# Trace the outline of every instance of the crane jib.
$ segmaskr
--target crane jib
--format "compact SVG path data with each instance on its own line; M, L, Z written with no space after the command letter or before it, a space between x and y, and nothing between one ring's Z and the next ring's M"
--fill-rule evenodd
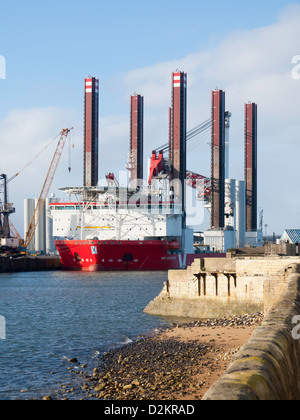
M59 162L69 133L73 128L69 129L64 129L61 131L59 141L51 162L44 184L41 192L34 212L27 231L25 238L24 244L25 248L27 248L32 239L34 234L42 212L47 197Z

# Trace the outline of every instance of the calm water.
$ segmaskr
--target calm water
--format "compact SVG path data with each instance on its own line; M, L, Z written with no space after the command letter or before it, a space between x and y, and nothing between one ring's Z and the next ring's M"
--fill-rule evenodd
M103 352L134 340L138 335L146 333L165 324L165 320L144 314L143 310L150 301L159 294L166 279L166 273L104 273L41 272L34 273L0 274L0 316L4 317L6 322L6 340L0 339L0 400L36 398L55 392L58 388L57 382L70 383L75 380L75 375L68 370L68 359L76 357L82 366L85 362L91 370Z

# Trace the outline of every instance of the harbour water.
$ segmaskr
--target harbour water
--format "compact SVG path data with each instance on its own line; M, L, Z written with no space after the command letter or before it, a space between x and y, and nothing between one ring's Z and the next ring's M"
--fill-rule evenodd
M145 314L143 310L152 299L159 294L166 279L167 273L84 273L56 271L46 272L7 274L0 274L0 318L2 322L2 334L0 338L0 400L7 400L40 398L47 394L56 394L60 383L67 383L70 387L76 380L75 370L85 363L91 371L96 366L102 353L111 349L129 343L141 335L167 324L165 320ZM79 362L70 372L70 358L77 358Z

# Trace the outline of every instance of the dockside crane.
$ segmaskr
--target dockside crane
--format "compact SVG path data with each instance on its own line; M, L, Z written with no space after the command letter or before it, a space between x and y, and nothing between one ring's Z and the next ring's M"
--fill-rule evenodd
M47 197L55 174L67 139L70 132L73 128L68 129L64 129L61 131L59 140L54 154L46 177L43 187L38 200L37 204L24 239L24 247L27 248L31 241L33 237L41 215Z
M5 176L5 183L0 184L0 195L3 191L3 189L8 187L8 184L16 178L38 158L44 152L60 137L61 133L60 133L54 138L40 151L27 163L19 171L9 178ZM23 247L24 241L13 224L9 217L9 230L12 237L19 240L19 244ZM0 199L0 232L1 230L1 226L3 226L4 220L4 205ZM68 170L71 171L71 143L69 146L69 165ZM1 175L0 178L1 180Z
M0 198L0 251L5 250L11 250L19 247L19 237L12 237L11 234L13 229L16 230L10 222L9 216L15 212L15 207L14 209L13 204L8 202L7 176L4 174L0 174L0 181L2 181L3 194L3 203Z

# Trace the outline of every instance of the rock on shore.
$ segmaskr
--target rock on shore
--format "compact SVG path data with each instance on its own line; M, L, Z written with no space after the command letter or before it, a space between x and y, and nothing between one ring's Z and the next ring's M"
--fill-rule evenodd
M261 323L263 316L260 312L252 315L204 321L196 321L179 325L175 324L154 336L146 337L119 349L106 353L102 357L99 368L94 369L92 374L81 371L82 382L81 390L86 393L86 398L116 400L120 399L129 400L166 400L190 398L199 398L203 395L205 386L212 384L228 366L232 356L244 342L236 338L240 330L247 331L242 340L249 339L252 331ZM224 345L228 342L228 335L233 342L228 346Z

